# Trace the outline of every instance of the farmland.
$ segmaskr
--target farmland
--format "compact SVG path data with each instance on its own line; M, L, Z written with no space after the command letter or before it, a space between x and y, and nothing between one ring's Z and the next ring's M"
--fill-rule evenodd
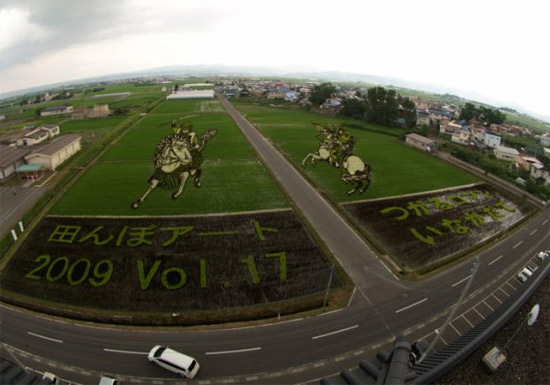
M287 110L256 106L240 102L235 104L274 144L328 195L333 200L340 203L353 201L359 199L369 199L421 192L478 182L476 178L441 161L406 145L397 137L403 133L403 130L370 125L363 122L328 117L297 110ZM359 156L373 168L372 182L365 194L348 196L345 193L351 188L340 180L340 170L322 162L304 169L301 163L305 156L318 150L320 144L316 138L317 133L311 121L316 121L338 125L343 124L350 133L357 138L354 154Z
M287 203L268 174L259 163L249 145L233 122L216 101L185 100L181 101L167 101L163 103L112 146L52 210L51 214L64 215L167 215L200 214L218 212L234 212L288 207ZM179 200L170 199L171 192L160 189L153 191L138 211L131 208L131 203L143 194L149 185L148 178L154 173L153 155L160 140L173 133L170 124L173 119L191 120L198 137L208 129L217 128L217 135L209 141L203 153L204 158L202 179L202 186L199 190L190 182Z
M532 212L533 208L526 204L506 195L487 185L481 184L474 186L402 197L344 204L344 208L369 232L379 245L388 253L404 272L427 271L431 268L440 266L451 258L473 247L489 240L496 235L510 228Z
M118 314L139 313L140 318L155 313L183 312L181 323L189 323L187 316L192 312L269 304L264 311L263 316L277 314L282 308L282 302L302 297L300 307L309 308L319 306L331 268L323 254L292 211L286 210L236 215L153 218L98 218L46 217L16 254L16 262L9 265L2 280L2 289L49 303L55 307L68 306L74 309L84 306L90 311L114 311ZM333 290L343 285L337 276L333 282ZM228 321L225 314L220 321Z

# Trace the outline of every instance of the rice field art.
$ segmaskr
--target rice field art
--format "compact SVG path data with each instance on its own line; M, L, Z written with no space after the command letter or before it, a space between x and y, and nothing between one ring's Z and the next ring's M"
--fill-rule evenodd
M356 138L348 132L345 128L341 126L337 128L330 124L312 122L318 133L317 138L319 141L319 148L316 152L308 154L302 161L302 164L305 168L308 164L315 165L317 161L323 161L340 170L342 181L354 187L350 190L346 192L348 196L357 192L362 193L366 191L371 182L370 176L372 172L371 166L358 156L353 154Z
M158 187L165 189L171 189L175 191L170 195L175 200L182 194L189 177L193 178L195 187L200 188L201 186L200 178L202 173L201 166L203 162L202 152L205 147L207 142L217 134L217 130L213 129L208 130L199 137L193 130L193 125L190 121L186 121L182 124L178 124L178 120L173 120L171 124L174 133L161 140L156 149L154 156L155 173L149 179L150 186L140 198L132 203L132 208L137 209L143 202L150 193Z

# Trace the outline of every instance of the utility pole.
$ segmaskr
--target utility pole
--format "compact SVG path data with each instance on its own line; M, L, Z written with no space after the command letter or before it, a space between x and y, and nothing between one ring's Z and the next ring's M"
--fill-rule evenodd
M470 276L468 281L466 285L462 291L460 296L458 300L455 304L449 315L441 328L442 329L436 329L435 332L436 336L434 338L432 342L426 350L422 355L418 361L418 363L422 362L433 348L440 337L444 332L449 323L451 322L454 317L464 298L470 287L477 272L479 265L479 256L477 256L474 262L474 266L472 267Z
M328 300L329 292L331 284L333 277L334 270L335 266L336 265L332 264L326 291L324 300L323 304L323 308L322 311L324 312Z

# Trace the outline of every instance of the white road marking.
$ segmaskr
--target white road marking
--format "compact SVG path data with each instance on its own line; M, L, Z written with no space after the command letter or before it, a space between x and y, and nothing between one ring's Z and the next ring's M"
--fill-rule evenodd
M456 329L452 323L448 324L451 326L453 330L457 333L459 337L463 335Z
M312 337L313 340L329 336L340 333L357 328L360 325L355 325L350 327L338 330L321 335L316 336Z
M468 276L453 284L452 287L454 287L460 284L465 281L471 277L471 274L469 275Z
M395 311L396 314L408 309L426 301L427 301L427 298L425 298L417 302L405 307Z
M517 243L517 244L513 246L513 249L517 248L519 246L523 243L523 240Z
M494 311L494 309L484 300L481 302L483 303L492 311Z
M58 343L63 343L63 341L58 339L53 338L45 336L35 333L31 332L27 332L27 334L40 338L50 341Z
M474 306L473 310L484 320L485 320L485 318Z
M489 266L501 259L503 256L504 255L501 255L495 259L488 264Z
M531 236L537 232L539 230L537 229L533 230L529 235Z
M126 354L146 355L148 355L148 352L143 352L131 351L121 350L105 348L103 350L107 352L119 353Z
M261 347L254 347L256 348L251 348L235 350L224 351L208 352L204 353L207 355L216 355L227 354L240 353L254 351L261 350Z
M547 219L541 224L545 225L548 221L548 219Z
M474 326L464 315L463 313L462 316L462 317L470 326L471 327L473 328Z
M510 294L507 293L502 287L502 286L498 289L505 293L506 296L509 297L510 297Z

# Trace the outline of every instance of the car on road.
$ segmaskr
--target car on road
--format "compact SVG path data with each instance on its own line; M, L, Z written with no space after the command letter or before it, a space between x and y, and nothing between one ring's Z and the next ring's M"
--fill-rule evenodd
M117 379L107 376L101 376L100 380L99 385L117 385L118 383Z
M532 271L526 267L524 267L517 275L518 280L523 283L527 281L530 276L532 275Z
M537 255L537 257L540 261L544 261L549 255L550 257L550 250L545 250L547 251L540 251Z
M197 361L191 357L167 347L158 345L152 348L147 357L149 361L155 363L160 366L175 373L179 374L186 378L191 379L195 377L200 367Z

